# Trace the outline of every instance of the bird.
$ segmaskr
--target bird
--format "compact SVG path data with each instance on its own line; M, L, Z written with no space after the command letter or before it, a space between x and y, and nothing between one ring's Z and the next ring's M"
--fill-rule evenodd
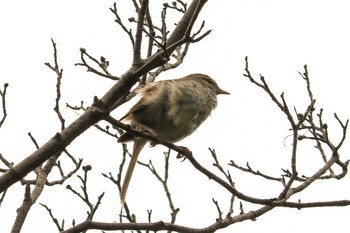
M120 119L120 121L129 123L132 128L139 131L147 131L162 140L174 143L180 141L194 132L207 118L217 106L217 95L222 94L231 94L220 88L214 79L207 75L198 73L194 73L178 79L163 80L149 83L139 89L137 92L141 97L137 103ZM147 138L137 137L128 132L126 132L118 138L118 143L125 143L129 141L134 141L132 154L130 162L126 172L121 191L121 205L125 203L126 195L132 175L140 153L147 142Z

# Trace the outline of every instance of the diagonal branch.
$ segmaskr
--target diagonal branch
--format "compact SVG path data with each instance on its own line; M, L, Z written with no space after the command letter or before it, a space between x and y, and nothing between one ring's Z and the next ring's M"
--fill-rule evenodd
M204 167L194 158L191 151L184 147L178 146L172 143L162 140L158 137L148 133L138 131L134 129L129 125L124 124L118 121L111 117L106 117L107 121L114 126L118 127L132 134L136 137L142 137L147 139L147 140L155 142L157 144L161 144L185 156L191 163L196 169L208 177L208 178L213 180L219 184L231 193L241 199L252 203L261 204L266 204L270 203L275 199L262 199L248 196L240 192L234 187L229 183L228 183Z
M62 151L70 144L81 134L85 132L89 128L109 115L111 108L116 101L126 94L142 75L163 64L166 62L163 58L163 52L161 51L144 60L146 61L142 65L138 64L133 65L130 69L123 74L121 79L114 85L110 89L100 100L96 96L93 103L81 116L68 126L61 132L56 134L41 147L16 165L0 176L0 192L2 192L29 173L34 168L38 166L48 159L53 155ZM201 9L207 1L203 0L194 0L189 7L168 40L168 44L172 45L176 44L176 47L172 47L168 49L168 54L187 41L181 40L189 27L191 28L189 23L190 21L194 23Z

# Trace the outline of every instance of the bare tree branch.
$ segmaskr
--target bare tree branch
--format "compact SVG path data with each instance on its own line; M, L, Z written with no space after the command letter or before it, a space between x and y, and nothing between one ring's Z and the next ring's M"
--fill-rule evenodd
M85 232L90 229L123 231L130 230L139 232L160 231L193 233L213 232L239 222L253 220L277 207L295 208L299 209L315 207L344 206L350 205L350 200L313 201L309 202L294 202L289 200L294 194L300 194L316 181L341 179L347 175L349 160L345 160L339 153L345 142L347 134L348 120L343 121L334 113L334 118L342 132L340 140L333 140L332 134L322 116L323 110L316 113L316 101L313 94L307 66L304 66L304 71L299 73L305 84L308 96L307 104L301 111L292 105L283 92L279 95L271 89L263 74L257 79L250 73L247 56L245 60L245 77L267 95L288 120L292 142L288 167L282 169L281 177L275 177L252 168L248 162L245 167L237 165L232 159L228 165L231 168L270 182L277 181L283 184L280 191L268 198L264 198L248 195L237 188L229 170L222 165L214 149L208 148L214 160L214 173L201 165L188 148L164 141L160 138L146 132L140 132L110 116L111 111L136 95L136 89L130 90L138 82L139 87L149 82L153 82L161 72L178 67L183 61L191 44L198 42L210 34L211 30L204 31L205 20L195 32L193 26L206 0L193 0L189 6L181 0L164 4L160 22L153 22L148 0L132 0L138 17L130 17L128 21L136 27L135 33L125 25L120 16L115 3L110 9L115 17L115 21L130 38L133 56L131 67L120 78L108 72L109 62L103 55L98 59L91 55L84 49L80 50L81 62L75 65L86 67L88 72L117 81L101 99L95 97L90 107L85 107L82 101L80 106L68 106L79 115L77 120L66 127L65 122L60 110L62 71L58 64L56 43L52 40L54 52L54 64L44 63L57 75L55 105L54 109L60 122L60 132L45 144L41 146L30 132L28 135L37 149L34 153L15 166L9 162L0 154L0 161L6 165L8 169L0 169L4 173L0 178L0 206L4 199L7 188L18 181L25 185L23 201L13 226L13 232L19 232L31 207L41 194L45 186L62 184L81 168L82 159L76 159L68 151L66 147L87 129L92 126L112 137L117 138L124 130L137 137L142 137L152 142L166 146L169 150L164 155L164 174L161 174L151 161L147 163L138 162L147 168L162 185L169 205L171 218L170 222L152 222L155 210L147 210L147 223L138 222L135 212L126 204L121 208L118 216L120 223L97 222L93 220L104 196L104 191L92 202L88 179L92 167L88 165L82 167L84 174L77 176L82 184L79 191L70 185L66 186L68 190L85 203L88 209L86 219L77 225L74 220L71 228L64 230L65 219L60 222L54 217L53 212L47 205L41 204L47 211L59 231L66 232ZM222 202L212 198L218 214L217 219L205 227L196 228L175 224L180 209L175 207L169 185L169 166L170 150L174 150L190 162L195 169L215 182L230 195L225 201L227 212L224 217ZM304 175L299 165L303 158L299 146L311 141L323 162L319 168ZM130 154L124 143L121 148L123 153L116 175L101 173L121 190L121 179L127 158ZM184 14L174 30L170 35L166 18L169 11ZM68 160L74 164L74 168L68 172L64 170L64 165L58 160L62 153L67 154ZM7 116L5 99L7 83L0 92L2 99L3 116L0 122L0 128ZM50 182L48 177L53 168L57 168L61 178ZM30 172L34 172L37 177L31 181L23 178ZM108 121L108 125L104 127L98 124L102 120ZM233 203L238 199L239 206ZM78 114L79 110L83 111L82 115Z
M134 38L133 37L132 30L130 29L128 30L122 21L118 13L116 3L114 3L113 6L113 8L110 8L110 10L115 16L116 17L115 22L120 25L120 26L124 31L125 32L126 32L129 37L130 40L133 48L134 48L135 44Z
M71 191L71 192L77 196L87 205L89 210L87 212L87 220L92 220L95 213L96 213L97 209L101 203L101 201L104 195L104 192L99 196L97 201L96 204L92 204L88 193L88 186L87 182L88 176L88 172L93 168L89 165L85 165L87 166L83 166L82 168L84 172L84 176L82 178L79 174L77 177L78 177L82 184L81 188L82 194L74 189L71 185L67 185L66 188Z
M61 184L67 179L71 176L77 171L81 164L82 160L78 162L65 150L67 155L68 155L76 166L67 176L65 176L59 162L57 162L58 157L60 156L61 152L58 152L50 157L45 164L41 164L32 170L36 173L36 180L27 180L21 179L21 183L25 185L25 195L22 204L18 209L16 218L13 227L12 232L20 232L26 218L31 208L35 203L44 190L45 185L52 185ZM45 63L49 68L55 72L57 76L56 93L56 97L54 110L56 113L61 124L61 130L65 129L64 123L65 121L60 112L59 105L61 94L61 82L63 69L59 69L57 55L56 43L52 39L52 43L54 50L54 61L55 65L53 66L49 63ZM48 176L54 166L57 166L60 172L62 179L51 182L48 181ZM31 133L27 133L37 149L40 147L36 140ZM30 185L34 185L34 187L31 191ZM12 169L12 166L7 166L11 169Z
M54 66L53 66L49 63L45 63L46 67L47 66L56 73L57 77L56 90L56 98L54 110L56 113L61 123L61 130L64 130L65 126L65 120L61 114L60 112L59 103L61 96L61 82L63 74L63 69L60 69L58 63L57 55L57 51L56 44L53 39L51 39L54 51Z
M64 226L65 222L66 221L62 220L61 225L59 222L56 217L55 218L52 211L47 205L40 203L41 206L45 208L48 212L52 220L55 224L57 228L60 232L64 230Z
M67 127L60 133L58 133L40 148L0 177L0 192L2 192L15 182L24 177L29 171L30 173L32 167L36 167L45 161L55 153L63 151L66 146L70 144L73 140L91 126L107 116L112 105L128 91L137 81L140 76L165 62L162 58L163 54L162 52L158 52L146 59L143 65L135 65L128 71L124 74L122 79L113 86L100 100L96 98L90 108L81 115L77 120ZM184 40L176 43L178 37L182 38L183 32L190 32L193 24L198 15L200 10L206 1L194 0L191 6L195 4L195 7L189 7L183 18L179 23L173 33L179 33L175 36L171 36L168 41L170 40L173 47L168 49L169 55L178 46L186 42ZM193 23L188 24L188 20L192 21Z
M177 1L173 1L172 4L172 5L167 4L169 3L165 3L162 5L166 8L167 7L173 9L174 9L180 12L185 13L185 12L187 8L187 4L180 0L175 0ZM179 7L177 3L181 4L180 5Z
M159 175L152 162L153 161L149 161L148 165L139 161L138 162L139 164L148 168L151 172L163 186L165 194L167 198L170 210L171 210L171 223L175 223L177 214L180 210L179 208L175 208L172 197L169 187L168 183L169 173L169 162L170 154L171 150L169 148L168 152L164 153L165 164L164 173L164 178L163 178Z
M88 72L91 72L96 74L99 76L107 78L113 80L119 80L120 78L121 77L113 76L107 69L109 65L109 61L108 61L102 56L100 57L100 61L95 58L88 53L87 53L86 49L82 48L80 50L81 55L81 59L82 63L78 63L74 64L77 66L81 66L86 67ZM101 72L97 70L90 65L88 63L85 59L85 56L98 65L103 72Z
M317 179L322 179L326 178L323 174L330 170L332 175L333 171L330 168L335 164L339 164L343 169L341 177L344 177L347 172L348 160L344 163L339 161L339 150L345 140L348 122L347 120L345 124L335 115L335 117L342 129L342 137L337 146L330 140L326 125L321 118L322 110L319 115L319 120L320 126L315 126L313 119L313 114L315 110L315 99L313 99L310 82L307 69L307 66L304 66L305 72L301 76L306 82L307 91L309 95L310 102L303 114L296 112L298 121L296 123L289 109L283 94L281 96L282 102L278 101L277 99L268 86L262 75L261 77L261 83L257 82L252 76L248 67L248 58L246 58L246 66L245 68L246 74L243 75L248 78L252 83L261 88L266 92L287 117L292 128L293 134L293 138L291 160L292 173L290 174L289 179L277 200L272 203L272 206L276 204L281 205L286 202L289 197L304 190ZM292 184L298 179L297 164L296 166L297 154L297 148L298 142L305 139L307 139L316 141L316 146L319 150L325 162L324 166L323 166L311 176L304 179L300 179L298 180L303 182L292 188ZM330 159L327 159L322 148L322 143L328 146L332 153ZM299 135L299 131L303 130L307 129L312 136ZM302 204L297 207L302 209Z
M0 90L1 102L3 115L0 121L0 129L3 124L7 116L6 103L6 92L9 85L10 84L6 83L4 85L4 89L2 90Z
M232 160L231 159L229 165L238 169L244 172L250 173L254 175L260 176L268 180L279 181L277 182L282 182L283 177L279 178L275 177L261 173L259 170L253 170L249 164L249 162L247 162L246 167L243 167L238 165Z
M141 52L142 36L144 21L146 13L146 11L148 7L148 0L144 0L141 2L141 6L138 11L138 16L136 32L135 37L135 42L133 56L133 65L138 65L142 64Z

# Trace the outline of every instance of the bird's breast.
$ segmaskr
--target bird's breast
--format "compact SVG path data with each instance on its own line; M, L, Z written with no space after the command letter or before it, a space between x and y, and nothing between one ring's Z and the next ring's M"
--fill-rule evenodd
M195 131L204 121L210 114L217 104L217 100L215 92L197 85L173 85L172 88L165 88L151 101L147 103L144 107L133 114L134 120L156 131L162 139L172 142L176 142L186 137Z

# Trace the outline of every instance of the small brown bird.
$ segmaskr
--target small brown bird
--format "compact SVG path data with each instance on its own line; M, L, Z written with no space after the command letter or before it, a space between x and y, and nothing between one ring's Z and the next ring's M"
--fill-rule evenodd
M127 114L120 119L129 122L134 129L141 131L148 131L164 140L171 142L176 142L192 134L204 121L209 116L211 112L217 105L217 95L222 94L231 94L219 88L218 84L209 76L202 74L191 74L180 79L159 81L147 84L138 91L142 98L131 108ZM130 182L133 171L139 155L147 140L140 137L135 137L131 134L127 132L119 137L118 142L122 143L133 140L134 141L132 157L123 182L121 193L121 203L124 204L127 190Z

